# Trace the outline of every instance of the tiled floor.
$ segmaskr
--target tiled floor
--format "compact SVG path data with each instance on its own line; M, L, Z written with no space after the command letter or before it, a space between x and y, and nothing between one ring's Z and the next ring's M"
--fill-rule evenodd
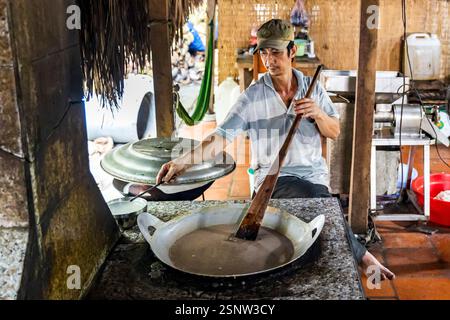
M443 163L440 159L435 145L430 147L430 168L431 173L438 173L445 172L450 173L450 168ZM419 176L423 176L423 152L421 147L417 147L415 155L414 168L416 168ZM450 160L450 149L442 145L438 146L440 156L449 164ZM402 147L402 158L404 163L407 163L408 159L409 147Z
M438 233L431 235L409 230L408 227L417 223L397 222L376 222L377 229L382 238L382 242L375 244L369 249L378 259L395 273L397 277L395 281L384 281L379 289L368 289L365 275L361 276L366 295L370 299L450 299L450 228L440 228ZM249 141L244 138L240 138L226 149L235 159L239 159L237 169L231 174L216 181L212 187L205 193L206 200L237 200L250 198L249 181L247 171L249 167ZM215 127L215 122L206 122L196 127L190 128L182 128L180 136L200 139L210 133ZM438 157L434 146L431 150L431 164L432 172L450 172L449 168L444 165ZM422 176L422 154L418 150L414 166ZM450 163L450 149L440 146L440 154L446 161ZM407 159L407 151L405 147L404 159Z
M212 187L205 192L205 200L241 200L250 199L250 181L247 171L250 166L250 149L249 140L243 136L239 136L233 143L226 147L226 151L235 159L237 166L234 172L227 176L216 181ZM205 122L197 126L191 127L184 126L180 130L179 137L190 138L198 140L208 136L216 127L216 123L212 121L213 122Z
M431 235L411 231L406 228L417 224L409 222L377 222L376 224L383 241L373 246L369 249L380 261L396 274L396 278L393 282L386 281L382 284L381 289L368 289L366 277L362 277L363 285L368 299L399 299L403 300L414 299L425 299L429 300L444 299L450 299L450 228L440 228L438 233Z

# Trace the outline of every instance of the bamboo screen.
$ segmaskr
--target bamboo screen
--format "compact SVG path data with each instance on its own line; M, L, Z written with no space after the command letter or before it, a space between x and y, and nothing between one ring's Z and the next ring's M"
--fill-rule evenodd
M218 38L219 58L219 82L221 82L228 76L238 77L238 69L235 67L238 48L247 48L252 28L256 28L264 22L273 18L279 18L288 19L294 2L293 0L268 1L248 0L218 0L219 34Z
M357 69L359 36L359 20L360 0L305 0L306 7L311 19L310 35L315 42L317 56L328 69ZM236 65L237 49L247 47L252 28L256 28L264 22L272 18L288 19L295 0L218 0L219 35L218 39L219 57L219 82L223 81L229 75L237 77L238 73ZM450 77L450 0L407 0L408 32L428 32L437 34L441 42L442 51L441 56L441 78ZM401 0L380 0L380 24L378 50L378 70L386 70L401 71L402 55L402 43L401 39L403 34L401 8Z

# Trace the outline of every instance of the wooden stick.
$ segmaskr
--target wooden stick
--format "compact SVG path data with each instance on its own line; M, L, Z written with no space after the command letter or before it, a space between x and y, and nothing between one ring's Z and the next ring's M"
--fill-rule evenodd
M158 184L153 186L142 192L136 196L131 199L130 202L132 202L136 200L136 199L141 197L146 193L150 192L157 188L163 184L163 182L161 182Z
M265 212L274 190L282 166L288 151L290 145L302 119L302 115L297 115L283 144L275 161L273 162L268 175L267 175L255 197L252 201L250 207L244 216L236 233L235 237L242 239L254 241L257 237ZM306 94L305 98L310 98L314 89L323 66L321 64L317 69L317 70Z
M375 102L378 27L373 27L369 28L369 20L371 15L368 10L369 7L379 7L380 0L361 0L359 59L354 120L352 158L350 186L349 221L353 232L358 233L366 233L368 229L369 199L370 195L370 180L371 150L373 131L373 117Z
M171 137L175 126L173 104L173 82L171 70L171 54L170 50L171 42L169 34L169 27L168 23L155 23L150 26L151 48L154 84L156 120L157 128L157 137ZM169 0L149 0L150 19L157 21L168 21L169 17Z

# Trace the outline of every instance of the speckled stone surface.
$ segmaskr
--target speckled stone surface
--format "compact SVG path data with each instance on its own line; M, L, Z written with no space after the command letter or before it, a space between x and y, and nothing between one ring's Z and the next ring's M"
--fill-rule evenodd
M20 284L23 270L23 264L28 238L28 230L19 228L15 229L12 228L8 229L4 229L0 228L0 300L12 300L16 299Z
M318 215L324 214L326 218L325 226L319 239L301 259L284 268L269 274L229 280L194 277L177 271L163 265L154 255L137 228L125 232L121 241L108 259L95 287L91 291L88 299L149 299L153 300L166 299L174 300L181 299L284 299L288 300L307 299L365 299L361 285L357 267L350 248L340 204L337 199L293 199L291 200L272 200L269 205L290 212L304 221L309 222ZM207 206L223 205L228 202L214 201L205 202L149 202L148 212L166 221L184 214L189 214L191 210ZM243 203L243 201L233 201L227 203Z

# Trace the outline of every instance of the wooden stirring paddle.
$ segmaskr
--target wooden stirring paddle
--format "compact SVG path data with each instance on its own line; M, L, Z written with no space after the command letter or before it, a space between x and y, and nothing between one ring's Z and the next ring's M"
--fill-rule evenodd
M283 144L276 159L272 164L269 173L266 177L246 213L244 208L242 220L235 236L237 238L254 241L257 237L265 212L274 190L282 166L288 151L290 145L302 119L302 115L297 115ZM314 89L323 66L321 64L317 69L315 74L306 94L305 98L310 98Z

